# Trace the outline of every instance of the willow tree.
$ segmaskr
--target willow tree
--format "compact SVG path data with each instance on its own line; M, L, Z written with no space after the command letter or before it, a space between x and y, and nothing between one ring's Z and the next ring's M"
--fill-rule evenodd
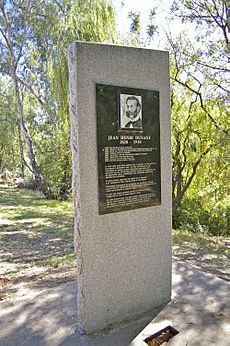
M69 1L63 1L60 10L62 14L62 19L53 28L51 36L54 44L47 56L47 75L54 104L56 113L56 121L54 131L54 136L49 139L54 152L49 154L49 164L44 165L44 172L47 176L52 170L53 174L49 177L58 188L60 194L64 197L71 187L71 157L69 141L70 137L69 97L68 86L68 68L67 53L69 44L76 40L100 42L115 42L115 16L112 5L107 0L98 0L76 1L71 1L71 7ZM49 141L44 144L48 150Z
M228 29L227 18L227 1L209 0L205 1L199 0L175 0L172 7L172 14L178 17L185 23L192 22L196 27L194 39L183 33L175 40L168 36L171 53L171 69L172 89L171 96L173 127L173 199L174 217L182 203L184 207L190 198L193 203L194 210L201 210L205 203L210 213L217 208L218 204L223 202L226 195L223 191L219 179L226 181L227 166L226 161L226 147L228 132L227 121L228 111L227 74L229 73L227 51L228 39L226 34Z
M4 59L1 65L1 73L9 75L14 83L15 99L17 106L18 121L27 147L30 168L34 175L37 186L48 198L57 196L59 187L61 194L70 188L71 164L69 140L69 111L68 88L67 53L68 45L75 40L114 41L115 19L112 6L106 0L90 0L72 1L68 0L52 1L38 1L34 2L29 0L7 1L0 0L0 31L2 38L0 43L2 55Z

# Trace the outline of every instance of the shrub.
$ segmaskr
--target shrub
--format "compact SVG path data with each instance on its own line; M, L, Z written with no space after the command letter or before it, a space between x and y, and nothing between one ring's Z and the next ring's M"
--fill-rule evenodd
M190 199L186 198L178 209L174 212L173 219L173 227L176 229L187 229L195 233L198 232L207 232L211 235L221 236L225 235L229 235L229 209L227 203L224 202L217 204L211 208L207 208L207 205L203 205L201 200L195 199Z

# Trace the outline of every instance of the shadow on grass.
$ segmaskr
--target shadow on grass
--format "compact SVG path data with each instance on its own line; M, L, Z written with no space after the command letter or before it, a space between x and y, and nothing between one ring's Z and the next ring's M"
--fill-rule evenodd
M71 227L69 228L62 228L62 225L58 225L58 227L54 229L55 223L50 222L49 226L40 224L36 226L30 223L29 225L25 224L15 227L11 225L5 225L1 228L0 235L1 233L0 239L1 247L0 254L3 260L14 262L28 263L32 261L38 263L43 262L45 258L52 256L61 256L73 252L73 236Z
M218 237L210 236L206 233L195 234L186 230L173 230L173 258L180 261L181 260L193 265L202 270L217 276L225 280L229 281L230 279L229 265L230 261L230 252L225 243L224 238Z
M35 199L35 200L39 199L43 199L42 195L39 193L31 190L23 189L19 189L12 187L4 185L0 185L0 204L2 204L8 206L14 206L18 205L23 206L30 206L31 204L31 200Z
M2 220L0 224L0 258L2 262L17 266L18 272L12 274L14 282L19 277L26 282L27 281L25 273L21 275L20 270L23 271L28 265L32 266L43 267L43 277L46 270L53 272L57 271L61 272L61 266L68 266L65 270L70 270L74 269L73 225L73 217L71 207L71 203L45 200L40 194L30 190L23 190L0 185L0 219ZM37 274L30 276L30 280L40 280ZM8 269L4 273L5 277L10 274ZM62 278L66 279L64 273ZM47 274L46 281L49 279ZM52 282L56 281L53 277Z

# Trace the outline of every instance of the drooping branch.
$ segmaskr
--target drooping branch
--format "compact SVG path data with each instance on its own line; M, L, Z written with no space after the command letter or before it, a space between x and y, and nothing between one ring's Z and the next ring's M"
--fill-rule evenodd
M212 5L207 1L197 1L193 0L191 4L184 1L180 1L180 8L178 5L175 9L172 5L172 12L176 17L186 21L192 21L196 20L198 25L199 25L201 21L205 22L209 25L214 24L221 30L223 34L226 46L227 48L229 43L228 36L228 16L227 1L222 1L222 9L221 14L217 6L217 0L212 0ZM190 13L186 12L187 9Z
M213 20L222 31L224 36L226 47L228 47L228 43L227 26L227 18L225 21L224 19L219 13L218 9L216 5L216 1L213 1L213 4L215 11L209 8L206 2L204 2L204 5L206 9L209 14L210 18L214 19ZM214 14L216 11L216 15Z
M222 131L223 133L228 135L230 133L214 119L212 115L205 106L205 104L203 100L201 88L202 87L202 83L193 75L192 74L185 71L187 75L191 77L193 79L198 83L198 89L196 89L192 86L186 81L182 81L179 77L181 69L178 62L180 58L178 58L178 54L180 54L180 50L178 48L174 43L171 37L168 33L167 38L171 46L173 55L174 56L175 70L174 77L172 74L171 79L172 80L178 83L184 87L185 87L195 95L196 95L196 98L195 103L198 99L199 100L201 107L207 116L218 130Z
M198 167L202 160L216 145L217 144L212 144L201 154L199 158L194 164L192 168L192 173L189 178L186 184L184 185L182 190L181 193L182 196L180 197L182 198L185 192L186 192L190 185L196 173Z
M217 129L222 131L224 133L228 135L229 134L228 130L225 129L217 123L217 122L206 108L203 101L202 94L199 90L199 89L197 90L190 86L187 82L182 82L177 76L175 77L171 77L171 79L177 82L181 85L185 87L189 90L196 94L198 96L200 103L201 107L204 111L205 113L212 122Z
M182 199L183 199L184 195L190 186L196 174L198 166L199 166L201 162L205 157L217 144L212 144L201 154L197 161L193 164L192 169L192 171L189 177L183 186L183 188L181 184L183 182L181 180L176 183L179 183L180 184L177 188L177 193L173 202L173 211L175 211L180 204ZM180 174L182 178L182 170L180 173ZM177 176L179 177L178 173Z
M223 87L223 86L216 82L213 82L214 84L215 85L222 90L227 93L229 93L229 90Z
M229 133L229 131L224 129L223 127L218 124L207 109L204 105L203 98L202 99L202 94L200 93L197 95L199 96L201 108L202 108L208 117L214 124L217 129L221 130L224 134L228 135Z
M196 63L202 66L215 70L223 72L230 72L230 70L226 68L214 66L206 63L204 63L198 60L196 60ZM192 57L191 54L190 57Z

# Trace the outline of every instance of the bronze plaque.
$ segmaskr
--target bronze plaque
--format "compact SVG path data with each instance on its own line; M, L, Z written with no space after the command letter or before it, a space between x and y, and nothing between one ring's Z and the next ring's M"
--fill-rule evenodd
M157 91L98 84L96 84L97 137L98 153L99 204L99 214L103 214L139 208L155 206L161 204L160 152L160 134L159 111L159 92Z

